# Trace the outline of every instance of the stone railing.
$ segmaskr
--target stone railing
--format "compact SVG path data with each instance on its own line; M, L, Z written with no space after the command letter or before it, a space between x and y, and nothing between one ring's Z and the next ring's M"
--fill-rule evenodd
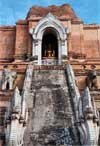
M58 65L59 64L57 59L50 59L46 58L48 59L43 59L42 61L42 65Z
M59 65L58 59L52 58L46 58L41 60L41 65ZM38 60L34 60L34 64L38 64Z

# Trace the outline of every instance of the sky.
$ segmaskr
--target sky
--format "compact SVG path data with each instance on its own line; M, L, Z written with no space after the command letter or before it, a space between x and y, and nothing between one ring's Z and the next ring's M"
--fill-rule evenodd
M15 24L17 20L21 19L25 19L26 16L28 11L30 10L28 9L34 5L45 6L46 6L54 4L59 5L66 3L70 4L71 6L74 10L77 16L83 20L85 22L83 23L90 24L95 23L100 24L100 0L0 0L0 25L13 25Z

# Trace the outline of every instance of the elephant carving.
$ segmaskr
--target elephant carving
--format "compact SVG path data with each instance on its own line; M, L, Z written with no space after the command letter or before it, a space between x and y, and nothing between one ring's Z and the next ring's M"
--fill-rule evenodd
M97 89L98 88L97 81L97 74L95 70L90 70L87 75L86 80L86 86L88 86L90 90L93 89Z

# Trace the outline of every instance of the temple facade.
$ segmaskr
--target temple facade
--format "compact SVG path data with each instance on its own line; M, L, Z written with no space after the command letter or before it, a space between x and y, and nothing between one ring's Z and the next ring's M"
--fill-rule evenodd
M94 24L86 24L77 16L72 8L67 4L59 6L51 5L53 6L43 7L33 6L29 11L26 17L26 19L17 21L15 26L0 26L0 146L100 146L100 115L99 117L100 111L100 25Z

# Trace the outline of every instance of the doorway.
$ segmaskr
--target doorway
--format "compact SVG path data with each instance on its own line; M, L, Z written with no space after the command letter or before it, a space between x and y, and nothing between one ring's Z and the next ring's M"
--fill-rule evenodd
M57 37L55 31L54 33L51 29L47 29L49 30L45 31L42 39L42 59L46 59L44 58L51 59L58 59L58 42Z

